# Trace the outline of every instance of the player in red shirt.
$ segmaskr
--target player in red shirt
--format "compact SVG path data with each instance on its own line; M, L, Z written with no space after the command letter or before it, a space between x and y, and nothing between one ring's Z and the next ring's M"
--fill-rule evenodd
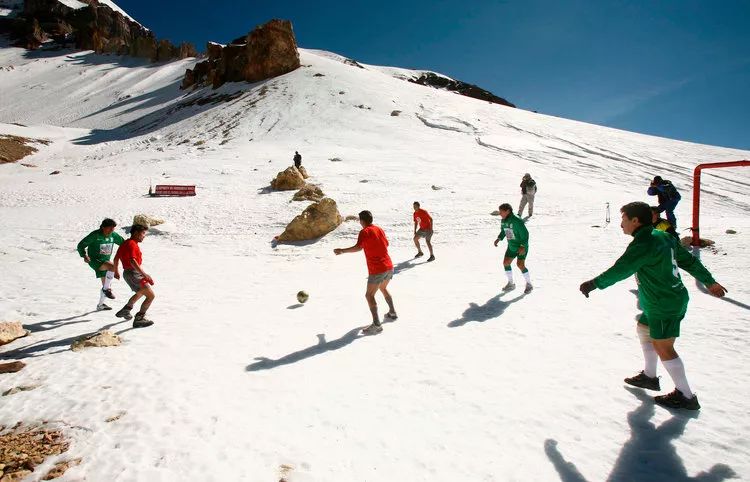
M433 233L433 219L426 210L420 208L420 202L414 202L413 205L414 213L413 217L414 223L414 242L419 252L415 256L416 259L424 255L421 248L419 240L423 236L425 239L430 255L427 261L429 262L435 260L431 240Z
M154 292L150 285L154 284L152 279L142 268L142 255L139 245L144 239L147 233L148 227L136 224L131 227L130 238L120 246L115 257L115 269L121 261L123 265L123 278L129 286L135 293L128 301L124 307L116 313L116 316L128 320L133 318L130 313L136 303L142 296L146 297L133 321L133 328L150 327L154 322L145 318L146 313L155 298Z
M347 248L337 248L333 250L336 255L364 250L369 274L366 291L366 298L372 315L373 323L362 330L364 334L376 334L382 332L381 320L379 320L375 295L377 291L381 290L390 310L385 314L385 318L396 320L397 316L390 293L387 291L387 287L394 274L393 265L387 249L389 243L383 230L372 223L373 219L371 212L362 210L359 214L360 223L363 228L359 234L357 242L354 246Z

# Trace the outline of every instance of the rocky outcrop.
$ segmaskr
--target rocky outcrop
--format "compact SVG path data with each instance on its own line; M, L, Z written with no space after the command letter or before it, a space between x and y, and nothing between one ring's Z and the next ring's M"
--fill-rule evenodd
M139 224L148 227L156 226L164 223L164 220L149 215L143 214L136 214L133 219L133 225Z
M298 192L293 195L293 201L312 201L316 202L322 200L325 196L321 189L317 185L305 184Z
M305 184L304 178L300 172L296 167L292 166L279 173L271 182L271 188L275 190L290 190L301 189Z
M293 71L301 66L296 41L290 21L275 19L257 27L248 34L233 41L226 46L211 42L207 45L208 59L199 63L192 69L187 69L181 86L184 89L195 85L212 85L215 89L227 82L237 82L241 81L256 82L278 76Z
M19 338L27 336L31 331L24 329L21 323L17 321L11 322L0 322L0 345L4 345L9 343Z
M422 85L455 92L465 96L511 107L517 107L505 99L497 96L477 86L460 81L455 80L430 72L428 72L415 79L406 79L410 82Z
M15 373L23 369L27 365L20 361L13 361L15 362L0 363L0 373Z
M117 346L121 345L121 339L115 334L108 330L103 330L103 331L90 335L85 336L73 342L71 346L71 351L79 351L85 348L92 347L104 347Z
M304 179L308 179L309 178L309 174L308 174L306 169L304 166L300 166L297 168Z
M15 45L29 49L36 49L49 39L64 45L73 45L77 48L96 52L147 58L153 61L164 61L197 56L195 49L191 44L185 43L175 46L167 40L158 40L154 33L117 11L95 0L78 0L89 5L75 9L57 0L25 0L23 11L5 27L16 41Z
M300 241L316 239L325 235L337 228L341 224L342 220L335 201L329 198L325 198L309 206L299 215L295 217L282 234L277 238L281 242Z

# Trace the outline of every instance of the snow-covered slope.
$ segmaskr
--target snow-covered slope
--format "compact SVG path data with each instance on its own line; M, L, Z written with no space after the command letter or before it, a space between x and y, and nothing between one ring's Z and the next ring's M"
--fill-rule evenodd
M20 319L34 333L1 349L0 357L27 361L24 371L0 377L0 392L19 385L39 384L41 388L1 398L0 424L57 419L74 442L64 458L83 457L83 463L66 474L69 480L417 480L658 480L750 478L750 406L746 394L750 290L747 286L750 173L739 169L704 174L702 235L717 241L716 249L701 253L705 264L730 291L728 301L708 297L684 274L692 299L678 347L703 408L697 418L656 408L644 391L623 389L622 378L643 369L632 318L638 313L631 280L583 299L577 285L606 269L630 241L619 229L619 205L644 199L648 180L657 174L673 180L684 196L677 213L681 229L689 225L692 168L699 162L750 159L748 152L649 137L503 107L404 82L405 69L351 65L335 54L301 49L301 69L265 82L183 92L176 88L189 61L153 65L122 58L67 51L31 53L6 47L0 51L0 133L53 141L21 164L0 165L0 320ZM268 192L269 179L290 164L295 149L323 191L337 201L343 216L369 208L388 235L397 273L390 287L400 318L376 338L357 335L370 316L363 298L366 272L361 254L334 257L332 249L353 245L360 226L349 221L317 242L272 246L271 240L307 203L290 202L291 192ZM98 283L73 249L106 216L126 225L140 211L166 219L143 243L144 267L155 279L154 327L135 331L108 312L93 312ZM527 296L518 291L500 297L502 249L492 247L500 222L490 214L502 202L518 203L520 177L529 171L539 183L528 264L536 289ZM434 216L436 263L413 262L411 203L417 199ZM122 334L124 346L73 353L67 349L73 338L105 327ZM155 199L144 196L150 183L195 183L196 198ZM116 308L129 296L126 284L116 281ZM304 288L311 300L300 308L293 295ZM605 224L605 204L610 204L612 223ZM665 390L673 386L660 367Z

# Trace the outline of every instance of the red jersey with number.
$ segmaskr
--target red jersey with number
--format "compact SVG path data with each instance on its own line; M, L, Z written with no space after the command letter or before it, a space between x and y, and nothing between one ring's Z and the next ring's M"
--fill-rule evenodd
M137 242L133 239L128 239L118 249L116 257L122 262L123 268L125 270L130 270L134 269L131 263L131 259L135 259L139 266L142 264L142 254Z
M429 215L425 210L421 208L414 212L413 219L415 221L419 220L419 230L432 230L432 221Z
M369 274L379 274L393 269L393 264L387 250L389 244L384 232L380 227L373 225L369 225L360 231L356 245L364 250Z

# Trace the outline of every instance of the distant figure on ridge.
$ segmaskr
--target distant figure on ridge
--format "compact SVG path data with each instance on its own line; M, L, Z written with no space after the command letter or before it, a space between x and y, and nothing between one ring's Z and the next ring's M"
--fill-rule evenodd
M94 272L96 277L101 279L102 286L98 303L96 307L97 311L113 309L104 303L105 298L116 299L111 289L112 278L120 278L116 265L109 261L115 244L120 245L125 241L119 234L115 232L116 222L109 218L102 220L100 228L90 233L78 243L77 248L78 253Z
M677 230L676 216L675 218L674 210L681 199L681 196L673 184L668 180L664 180L659 176L655 176L652 181L647 191L648 195L656 195L658 198L658 204L657 208L659 213L666 211L667 221Z
M657 362L659 358L675 384L675 390L668 394L654 397L655 403L669 408L700 409L697 396L691 391L686 375L684 363L674 348L676 338L680 336L680 325L686 313L689 299L688 292L681 279L678 267L682 268L706 286L710 293L717 297L723 297L727 290L714 280L710 272L673 237L664 232L654 229L651 223L652 215L649 205L642 202L632 202L621 207L622 218L621 225L623 233L634 237L622 256L607 270L595 278L580 284L580 291L588 298L590 292L596 289L604 289L635 274L638 287L638 300L643 312L637 319L637 335L640 341L644 358L644 369L635 376L623 379L629 385L656 391L660 391L660 382L657 376Z
M501 240L507 238L507 248L504 255L503 264L508 283L502 288L503 292L513 291L515 288L511 266L513 259L517 257L517 266L521 271L526 281L526 285L524 293L529 294L533 289L530 279L530 275L525 265L525 260L528 253L528 247L529 233L523 221L517 216L513 214L511 204L505 203L499 206L499 210L502 220L500 233L494 242L495 248Z
M372 324L361 331L368 335L381 333L383 329L379 319L375 294L380 289L390 309L385 315L385 319L396 320L397 316L390 293L387 291L387 287L394 274L393 265L387 249L389 244L384 231L379 227L373 224L373 218L371 212L366 210L359 213L359 221L363 228L359 233L356 244L348 248L334 248L335 255L364 251L369 274L367 284L365 296L372 315Z
M659 216L659 211L657 206L651 206L650 208L652 212L652 224L655 229L666 232L671 235L678 239L680 238L674 227L668 221L664 219Z
M414 224L414 235L413 239L418 251L414 258L418 258L424 255L421 248L419 240L422 236L425 238L430 255L427 261L430 262L435 260L431 240L433 233L433 219L426 210L420 208L420 202L414 202L413 205L414 212L413 216Z
M293 158L294 164L296 168L297 168L301 167L302 161L302 157L296 150Z
M537 191L537 186L535 181L531 177L529 173L525 173L520 184L522 195L517 216L522 218L524 209L528 202L529 212L528 218L533 215L534 198Z
M146 313L155 298L155 294L150 286L154 284L153 280L142 268L142 254L138 244L143 241L147 233L148 227L136 224L131 227L130 238L121 245L117 252L115 259L115 268L121 260L123 267L123 277L134 293L123 308L118 311L115 316L129 320L134 317L130 313L136 303L142 296L146 297L135 317L133 324L134 329L151 326L154 322L145 318Z

